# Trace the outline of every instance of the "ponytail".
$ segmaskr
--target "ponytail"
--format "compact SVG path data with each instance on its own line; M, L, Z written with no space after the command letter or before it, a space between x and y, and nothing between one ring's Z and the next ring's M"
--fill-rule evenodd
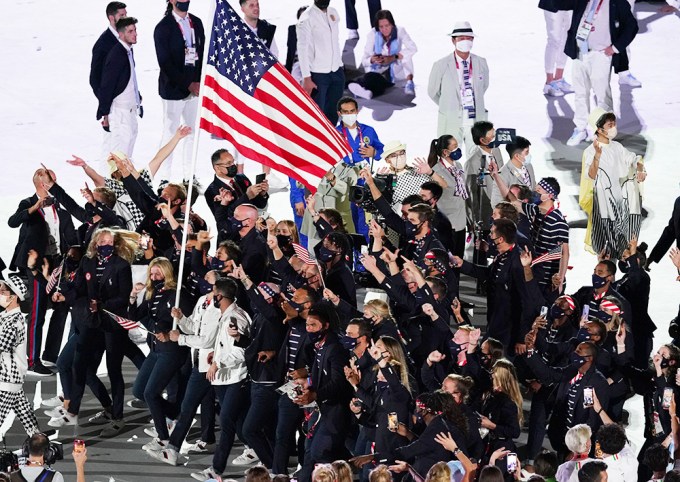
M447 148L453 136L446 134L432 140L430 145L430 149L427 160L428 160L428 164L431 168L438 162L440 157L442 156L443 150Z
M164 15L168 16L167 15L171 14L171 13L173 9L173 4L169 1L171 0L166 0L167 2L166 10L164 14Z

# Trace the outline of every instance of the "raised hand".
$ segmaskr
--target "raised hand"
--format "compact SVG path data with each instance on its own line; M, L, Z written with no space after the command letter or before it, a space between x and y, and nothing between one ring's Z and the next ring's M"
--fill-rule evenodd
M72 154L73 159L67 159L66 162L71 165L74 166L83 168L87 167L87 163L81 158L77 157L77 156Z
M533 259L532 255L527 246L525 246L524 250L520 252L520 260L523 267L530 267L533 260Z
M192 128L188 126L181 126L176 130L176 135L181 139L191 134L192 130Z
M414 160L415 167L418 174L427 175L432 175L433 171L429 164L427 160L423 158L416 157Z

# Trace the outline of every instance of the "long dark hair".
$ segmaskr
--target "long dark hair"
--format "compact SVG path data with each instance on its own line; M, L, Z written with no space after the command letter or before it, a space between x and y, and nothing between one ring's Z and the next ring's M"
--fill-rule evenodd
M167 16L168 15L173 11L173 4L169 1L171 0L165 0L167 1L166 10L164 14L165 15Z
M397 37L397 28L392 14L390 10L379 10L376 14L374 20L374 29L379 33L379 20L386 19L393 26L389 41L395 40Z
M428 164L431 168L437 163L442 155L443 150L448 148L449 143L454 136L446 134L432 140L430 145L430 149L427 160L428 160Z
M456 403L450 394L440 389L434 392L432 401L435 411L441 413L442 418L453 424L467 437L468 431L468 422L460 406Z

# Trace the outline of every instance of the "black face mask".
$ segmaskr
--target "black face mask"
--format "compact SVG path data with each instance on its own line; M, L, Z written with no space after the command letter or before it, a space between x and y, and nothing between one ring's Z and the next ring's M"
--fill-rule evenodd
M353 350L356 346L358 341L357 338L354 338L347 335L342 335L340 338L340 342L345 349L349 350Z
M405 224L406 232L406 236L411 237L415 237L420 229L423 223L422 223L415 225L409 221Z
M230 217L229 220L231 227L232 231L238 231L243 228L243 222L233 217Z
M238 168L235 164L230 166L229 165L226 169L226 172L228 177L233 178L238 174Z
M202 295L206 295L212 291L213 289L213 285L204 279L199 279L198 282L199 293Z
M631 263L633 263L637 261L635 255L628 257L625 261L623 260L619 260L617 264L620 271L625 274L626 273L630 270Z
M660 368L663 369L667 368L670 366L669 361L669 359L662 357L661 361L660 362Z
M592 274L592 284L595 289L602 288L607 283L607 279L606 277L602 277L596 274Z
M323 10L327 9L330 3L330 0L315 0L314 3L316 7L322 10Z
M480 356L480 360L481 360L483 366L487 369L490 364L491 360L491 356L487 354L483 354L483 352Z
M67 272L73 272L77 269L79 265L79 261L70 256L65 259L65 267Z
M308 336L311 342L313 343L317 343L323 339L325 337L327 330L322 329L316 332L308 332Z
M570 355L570 364L576 367L579 367L586 363L586 357L580 355L574 352L573 351Z
M280 248L287 247L291 242L291 236L287 235L283 235L277 234L276 237L277 238L277 242Z
M555 303L553 306L552 304L550 311L550 315L553 320L560 318L565 315L565 311L557 305Z
M186 12L189 10L189 6L190 2L189 1L183 2L177 1L175 6L176 6L177 9L182 12Z
M158 291L162 289L163 288L165 284L165 280L163 279L161 280L152 280L152 284L154 288L154 290Z

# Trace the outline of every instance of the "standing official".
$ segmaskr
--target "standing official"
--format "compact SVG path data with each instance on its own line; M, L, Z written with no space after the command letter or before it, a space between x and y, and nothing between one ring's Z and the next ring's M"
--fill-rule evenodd
M338 121L337 104L343 94L345 78L341 56L342 52L339 42L338 26L340 19L336 10L329 6L330 0L315 0L313 5L306 9L300 17L296 29L298 40L298 56L303 78L303 87L325 114L331 123L335 125Z
M188 13L190 1L168 0L165 16L156 26L154 32L154 40L157 59L160 68L159 79L159 94L163 102L163 136L161 140L161 146L165 145L175 134L182 118L184 125L194 126L198 108L198 100L205 36L202 21L197 17ZM193 132L183 141L183 177L185 181L190 178L191 159L194 137ZM172 170L172 154L169 155L163 168L161 178L170 178Z
M276 30L276 26L271 24L265 20L260 19L260 9L258 0L239 0L240 5L244 16L243 20L253 32L266 46L274 57L279 58L279 51L276 43L274 37Z
M111 141L110 146L112 151L120 151L131 158L138 131L137 120L137 113L142 117L141 99L135 71L135 64L132 46L137 43L136 19L132 17L120 18L116 23L116 29L118 33L118 42L111 49L105 61L98 95L99 103L97 114L97 119L101 119L104 128L109 128L111 133Z
M428 88L428 95L439 107L438 126L437 135L451 134L459 140L464 140L466 150L469 155L473 145L470 133L470 128L477 121L488 119L484 101L484 95L489 85L489 71L486 59L470 53L473 45L474 33L468 21L456 23L450 36L455 47L454 56L449 55L435 62L431 70Z

